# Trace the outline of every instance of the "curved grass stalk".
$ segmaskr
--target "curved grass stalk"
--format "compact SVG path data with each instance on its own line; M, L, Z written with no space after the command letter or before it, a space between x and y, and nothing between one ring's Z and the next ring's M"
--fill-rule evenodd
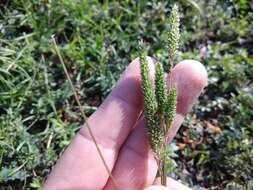
M65 64L58 48L56 41L54 37L52 37L52 41L53 41L54 48L59 59L61 64L62 64L64 71L65 74L71 87L73 93L76 101L77 103L83 119L86 124L89 134L90 135L95 146L106 170L113 183L114 187L118 190L121 190L118 185L109 168L101 151L99 147L96 139L89 124L87 120L87 116L85 115L84 110L83 110L79 99L76 91L74 87L72 82Z

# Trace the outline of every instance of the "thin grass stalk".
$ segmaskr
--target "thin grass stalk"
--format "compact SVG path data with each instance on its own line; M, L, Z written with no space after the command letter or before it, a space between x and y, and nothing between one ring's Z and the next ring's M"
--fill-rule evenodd
M52 37L52 41L53 41L54 48L59 59L61 64L62 64L64 71L65 74L71 87L73 93L76 101L77 103L83 119L86 124L86 126L94 144L98 152L99 156L100 157L107 172L112 181L114 186L117 190L121 190L118 185L109 168L101 151L99 147L96 139L89 124L87 120L88 120L86 114L85 116L84 110L83 110L79 99L76 91L74 87L72 82L65 64L58 48L56 41L54 37Z

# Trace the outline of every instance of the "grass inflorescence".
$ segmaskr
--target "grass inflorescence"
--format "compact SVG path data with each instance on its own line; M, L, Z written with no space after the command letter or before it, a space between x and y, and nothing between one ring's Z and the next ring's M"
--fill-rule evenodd
M166 159L167 135L170 128L176 112L177 92L176 86L172 85L168 92L165 77L165 73L163 67L160 63L156 63L155 82L155 90L153 87L146 53L145 52L143 43L140 43L139 51L142 83L142 89L144 100L144 113L147 123L147 129L149 142L152 149L155 155L158 165L161 177L161 184L166 185L167 172L166 169ZM170 28L168 32L168 52L170 60L170 65L169 73L173 65L172 60L178 48L179 40L179 20L178 9L176 5L174 5L170 17L169 21Z

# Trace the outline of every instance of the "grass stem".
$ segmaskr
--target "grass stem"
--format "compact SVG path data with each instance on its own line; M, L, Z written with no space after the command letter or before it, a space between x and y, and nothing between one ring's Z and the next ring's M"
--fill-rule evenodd
M102 153L99 147L96 139L89 124L87 120L87 116L85 115L84 110L83 110L79 99L76 91L74 87L72 82L65 64L58 48L56 41L54 37L52 37L52 41L53 41L54 48L58 57L59 57L60 63L62 64L64 71L65 74L67 78L73 92L75 99L77 103L83 119L86 124L87 130L88 128L89 135L90 135L95 146L101 159L106 170L113 183L113 184L117 190L121 190L120 189L108 166Z

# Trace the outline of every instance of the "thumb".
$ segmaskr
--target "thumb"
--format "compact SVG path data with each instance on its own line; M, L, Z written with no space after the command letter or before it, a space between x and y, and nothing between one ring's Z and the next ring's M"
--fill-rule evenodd
M169 189L164 186L158 185L153 185L151 186L150 186L142 190L167 190Z
M142 190L168 190L168 187L171 190L192 190L192 189L187 187L175 180L171 178L167 178L167 187L163 186L160 185L161 180L162 179L158 178L154 181L154 185L148 187Z
M167 187L171 190L194 190L190 188L175 180L171 178L167 177ZM153 186L157 186L160 187L161 182L161 178L159 177L160 178L156 178L153 184L155 185ZM159 187L157 190L160 189ZM155 190L157 188L153 189Z

